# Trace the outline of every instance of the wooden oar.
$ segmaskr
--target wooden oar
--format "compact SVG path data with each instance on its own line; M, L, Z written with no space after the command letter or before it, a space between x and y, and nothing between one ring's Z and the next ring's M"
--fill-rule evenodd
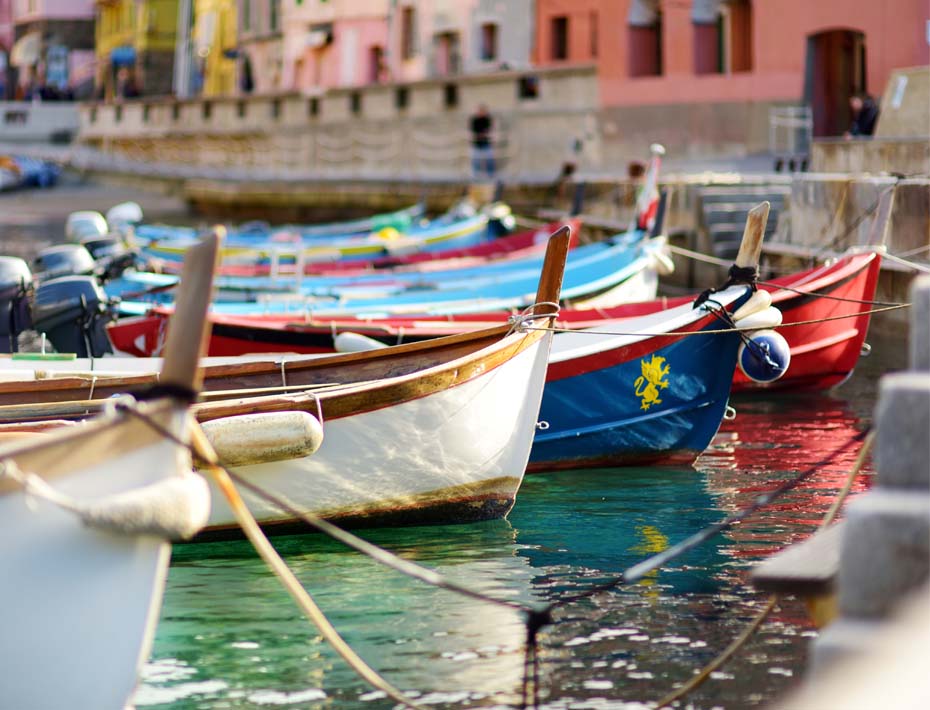
M549 238L541 275L534 304L559 303L566 262L571 239L571 228L567 225L563 225ZM537 315L554 313L552 306L536 305L533 312Z
M168 324L163 366L159 380L159 384L199 391L203 377L202 369L198 367L200 359L205 355L211 325L207 315L212 296L214 275L219 262L220 246L226 228L216 227L212 233L204 237L200 243L187 251L182 272L176 305Z
M758 267L765 230L770 209L769 201L764 201L749 211L740 246L735 262L736 266L741 268Z

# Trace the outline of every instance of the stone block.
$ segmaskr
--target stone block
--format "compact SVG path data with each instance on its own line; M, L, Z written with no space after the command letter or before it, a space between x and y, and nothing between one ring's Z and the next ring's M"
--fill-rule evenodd
M911 312L910 353L910 369L925 372L930 371L930 276L921 276L914 280L910 290ZM925 460L930 466L930 458Z
M930 489L930 378L924 373L905 372L886 375L880 380L879 395L875 418L877 429L875 457L879 486L893 488L915 488Z
M842 615L867 619L885 616L902 596L924 583L930 571L930 495L916 491L876 489L851 503L848 509L838 580L839 608Z
M807 672L808 676L818 676L835 664L867 649L872 646L876 637L884 627L884 622L879 620L866 620L842 618L823 629L812 645L809 664Z

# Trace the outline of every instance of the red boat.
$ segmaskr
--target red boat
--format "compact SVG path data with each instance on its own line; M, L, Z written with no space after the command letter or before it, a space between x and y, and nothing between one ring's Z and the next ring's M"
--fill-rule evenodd
M824 389L837 385L850 375L857 362L869 325L870 302L874 297L882 259L874 251L843 256L832 263L765 283L759 287L772 293L772 300L784 316L780 331L790 345L792 362L785 376L768 386L755 383L737 370L733 385L734 390L758 388ZM334 352L334 336L344 332L357 333L390 345L436 337L497 324L512 314L498 312L448 316L405 317L380 320L347 319L294 322L293 316L211 316L213 327L209 348L209 355L234 355L264 352L316 353ZM171 309L154 309L149 315L121 320L109 326L110 337L116 349L140 356L158 355L163 344L165 324ZM579 328L599 326L622 332L622 319L660 311L694 300L692 295L593 310L563 309L558 320L561 327Z

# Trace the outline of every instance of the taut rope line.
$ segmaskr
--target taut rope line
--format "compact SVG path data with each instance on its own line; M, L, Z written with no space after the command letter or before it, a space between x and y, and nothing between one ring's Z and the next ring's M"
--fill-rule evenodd
M756 325L751 327L681 331L651 332L631 332L576 329L561 327L549 327L524 325L526 330L547 330L558 333L574 333L595 335L643 337L679 336L702 335L713 335L737 332L750 332L760 330ZM770 329L778 329L813 324L863 316L911 307L911 303L897 303L888 306L864 311L821 318L780 324Z

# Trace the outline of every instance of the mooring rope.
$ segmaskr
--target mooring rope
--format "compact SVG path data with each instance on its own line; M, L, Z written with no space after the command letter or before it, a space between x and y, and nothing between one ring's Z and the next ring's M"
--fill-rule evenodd
M402 558L312 514L297 510L285 501L236 474L213 453L210 466L287 513L380 563L427 584L463 595L476 600L509 608L525 615L526 637L522 708L539 706L539 687L538 632L554 622L553 611L641 579L645 575L660 568L721 532L735 525L800 485L820 471L864 435L856 435L827 456L794 477L759 495L746 507L702 529L674 545L631 566L608 581L591 586L588 590L562 598L543 606L532 606L513 601L494 598L451 581L433 570ZM330 624L331 633L339 640L331 643L356 672L368 682L408 707L420 708L369 667L349 648ZM316 607L309 595L283 561L277 558L284 570L277 564L271 567L282 580L287 576L293 580L286 588L316 624L318 619L310 613L309 606ZM146 415L120 401L114 406L139 418L163 436L196 455L201 455L194 443L184 442ZM254 532L244 531L255 546ZM324 615L320 623L329 624ZM330 632L323 635L330 641ZM268 543L271 552L277 555Z
M899 263L916 271L926 273L930 273L930 266L914 262L895 255L884 253L881 258L886 258L894 262Z
M637 331L629 332L581 329L553 326L541 326L523 325L525 330L545 330L560 333L573 333L594 335L644 337L711 335L725 334L737 332L751 332L760 330L758 326L697 330L654 332L645 332ZM782 323L776 326L767 327L766 329L777 329L808 325L869 315L911 307L911 303L896 303L889 306L846 314L842 314L815 319L786 323Z
M788 286L778 284L774 282L763 281L759 281L759 285L769 286L775 289L789 291L801 295L808 295L835 301L875 306L905 306L911 304L902 302L887 302L875 300L857 299L837 296L827 293Z

